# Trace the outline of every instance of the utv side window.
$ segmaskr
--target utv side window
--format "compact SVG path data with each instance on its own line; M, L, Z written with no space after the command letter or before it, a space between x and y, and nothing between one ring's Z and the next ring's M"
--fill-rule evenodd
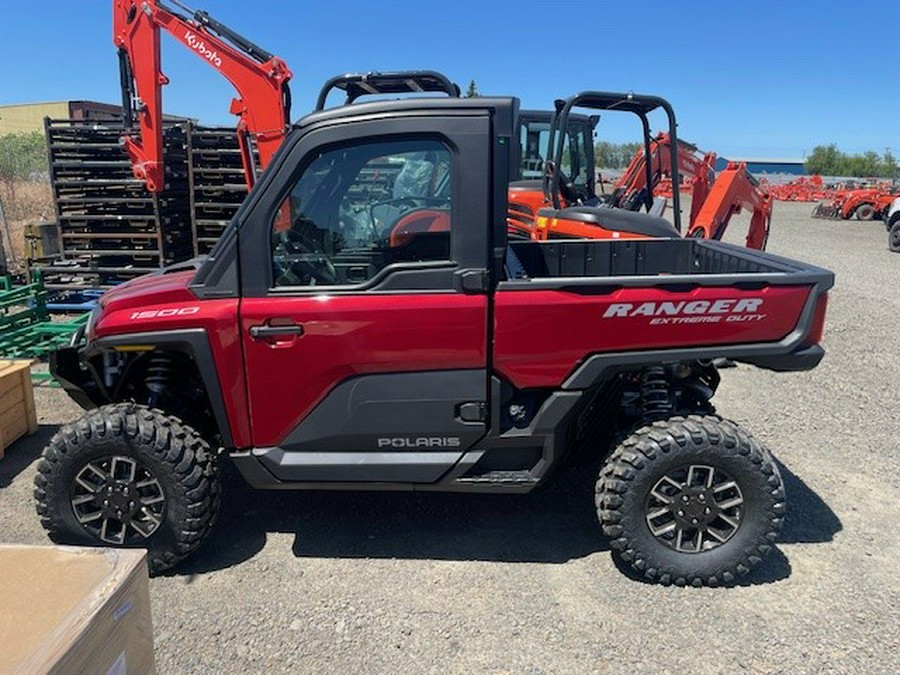
M272 224L273 277L275 286L351 286L365 283L391 264L450 260L451 200L452 175L451 153L442 142L430 139L407 139L340 147L325 151L306 166L287 198L283 201Z

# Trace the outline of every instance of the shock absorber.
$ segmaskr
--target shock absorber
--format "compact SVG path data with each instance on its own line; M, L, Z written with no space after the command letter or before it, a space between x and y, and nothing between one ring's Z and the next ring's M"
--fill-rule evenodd
M167 353L153 351L149 357L145 378L145 384L149 393L148 404L153 407L161 407L171 380L171 376L176 366L173 357Z
M674 408L670 392L670 385L665 369L661 366L655 366L643 370L641 374L640 401L645 416L649 418L667 417L673 412Z

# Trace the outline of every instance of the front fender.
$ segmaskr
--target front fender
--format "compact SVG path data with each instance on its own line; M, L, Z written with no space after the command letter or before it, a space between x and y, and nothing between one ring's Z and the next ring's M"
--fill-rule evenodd
M112 352L147 351L161 349L180 352L191 356L198 369L224 446L228 448L234 447L232 431L207 333L205 329L186 329L182 330L136 333L111 336L99 338L85 345L60 349L51 356L51 372L71 398L86 409L112 402L102 380L103 375L94 366L96 357Z

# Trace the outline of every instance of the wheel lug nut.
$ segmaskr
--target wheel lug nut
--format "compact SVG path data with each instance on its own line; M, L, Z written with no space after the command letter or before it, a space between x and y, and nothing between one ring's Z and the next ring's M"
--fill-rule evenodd
M705 514L709 514L711 513L711 509L708 507L706 508L705 509Z
M684 511L680 510L677 513L678 516L680 517L684 517Z
M110 505L110 503L109 499L105 499L103 503L105 507Z
M686 495L685 494L682 498L682 501L686 503L689 501L689 497Z
M693 518L691 522L695 525L699 522L697 518Z
M705 495L701 493L699 496L699 500L701 501L705 501L706 500L706 496Z

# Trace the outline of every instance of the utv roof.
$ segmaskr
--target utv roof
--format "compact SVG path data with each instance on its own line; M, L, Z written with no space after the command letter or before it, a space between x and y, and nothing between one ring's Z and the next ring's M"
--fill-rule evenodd
M313 112L299 119L293 126L297 128L303 128L321 122L338 120L342 118L356 118L369 115L381 115L387 113L399 113L417 111L424 111L481 110L488 108L518 110L519 100L513 97L485 97L467 98L422 96L413 98L390 100L381 100L342 106Z
M444 75L436 71L426 70L416 70L418 71L350 73L334 77L327 81L319 93L316 110L323 110L329 94L335 90L342 90L346 95L343 105L349 105L362 96L387 94L432 92L433 93L443 93L451 97L460 97L460 87Z

